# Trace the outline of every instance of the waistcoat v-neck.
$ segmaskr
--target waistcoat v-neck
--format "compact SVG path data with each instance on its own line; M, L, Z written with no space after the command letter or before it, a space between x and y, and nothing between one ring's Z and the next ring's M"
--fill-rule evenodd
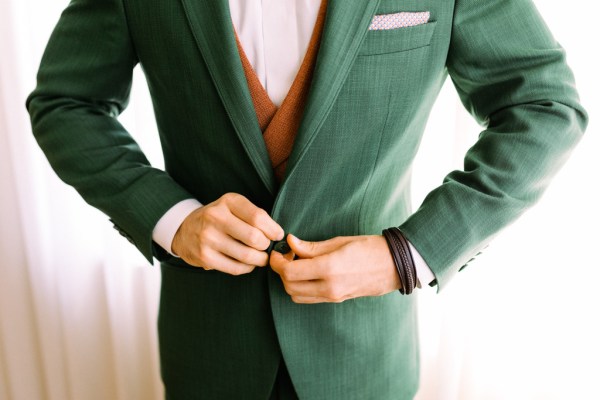
M322 0L311 38L305 56L298 72L284 100L279 108L273 103L251 65L236 34L236 41L242 64L257 117L276 178L281 182L283 178L288 158L291 153L294 141L301 122L309 91L323 30L327 5L327 0Z

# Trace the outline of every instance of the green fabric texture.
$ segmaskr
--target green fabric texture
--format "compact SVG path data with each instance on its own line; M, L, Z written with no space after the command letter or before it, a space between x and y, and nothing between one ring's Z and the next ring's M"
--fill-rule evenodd
M411 399L417 391L419 376L416 297L397 294L349 300L339 304L300 305L292 303L277 275L265 267L241 278L197 269L169 255L152 242L152 229L163 214L180 200L193 197L206 205L228 192L240 193L265 210L288 232L307 240L321 240L341 235L380 234L382 229L398 225L433 270L439 290L446 286L459 269L508 224L536 202L580 138L587 124L563 50L550 34L531 1L421 0L330 0L311 91L282 185L274 177L238 55L227 0L73 0L60 18L41 63L37 87L27 100L35 137L61 179L75 187L85 200L108 215L122 234L130 239L148 260L161 259L163 276L159 321L161 368L168 399L266 399L271 391L282 355L300 399ZM414 213L410 201L411 168L432 104L449 74L465 106L485 128L465 157L464 170L451 172ZM132 69L140 63L150 88L167 171L152 168L134 140L116 119L128 102ZM430 10L431 18L427 25L386 31L367 31L374 14Z

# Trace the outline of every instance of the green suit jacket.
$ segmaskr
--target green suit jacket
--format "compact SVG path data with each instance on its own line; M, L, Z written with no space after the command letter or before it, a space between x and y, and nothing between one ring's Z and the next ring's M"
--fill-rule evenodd
M206 204L229 192L239 192L267 211L287 231L307 240L321 240L340 235L380 234L383 228L399 226L433 271L440 289L498 232L537 200L580 137L588 120L579 102L564 54L529 0L482 1L474 0L330 0L310 95L282 185L275 179L256 118L235 43L227 0L73 0L61 17L47 47L38 76L38 86L28 99L34 134L60 178L77 189L86 201L106 213L118 229L151 261L154 256L162 261L163 278L159 318L161 365L169 399L264 399L268 396L282 354L299 396L304 399L411 399L418 387L418 347L415 297L395 294L349 300L340 304L300 305L292 303L276 274L266 267L240 277L194 268L170 256L151 241L152 230L161 216L178 201L193 197ZM448 73L467 109L485 128L465 157L464 171L452 171L414 213L410 203L410 170L431 108ZM115 118L127 105L133 68L140 63L151 91L167 172L152 168L134 140ZM429 24L386 31L367 30L374 15L404 11L431 11Z

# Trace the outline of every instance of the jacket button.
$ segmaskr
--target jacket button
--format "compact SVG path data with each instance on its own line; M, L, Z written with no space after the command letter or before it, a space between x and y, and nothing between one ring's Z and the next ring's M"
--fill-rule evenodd
M283 240L275 243L274 247L273 245L273 250L278 252L282 254L286 254L290 252L291 250L290 246L288 244L285 240Z

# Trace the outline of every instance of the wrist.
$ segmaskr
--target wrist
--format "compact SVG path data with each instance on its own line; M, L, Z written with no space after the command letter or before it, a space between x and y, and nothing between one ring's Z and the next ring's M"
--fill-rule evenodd
M167 211L156 224L152 234L153 240L165 250L174 256L177 256L173 248L173 244L175 236L180 229L183 222L188 216L198 208L202 207L201 203L194 199L186 199L176 204Z
M400 275L397 270L395 265L394 260L384 235L375 235L377 243L371 246L376 249L378 254L376 262L384 268L386 272L382 279L383 291L385 294L393 291L402 289L402 283Z

